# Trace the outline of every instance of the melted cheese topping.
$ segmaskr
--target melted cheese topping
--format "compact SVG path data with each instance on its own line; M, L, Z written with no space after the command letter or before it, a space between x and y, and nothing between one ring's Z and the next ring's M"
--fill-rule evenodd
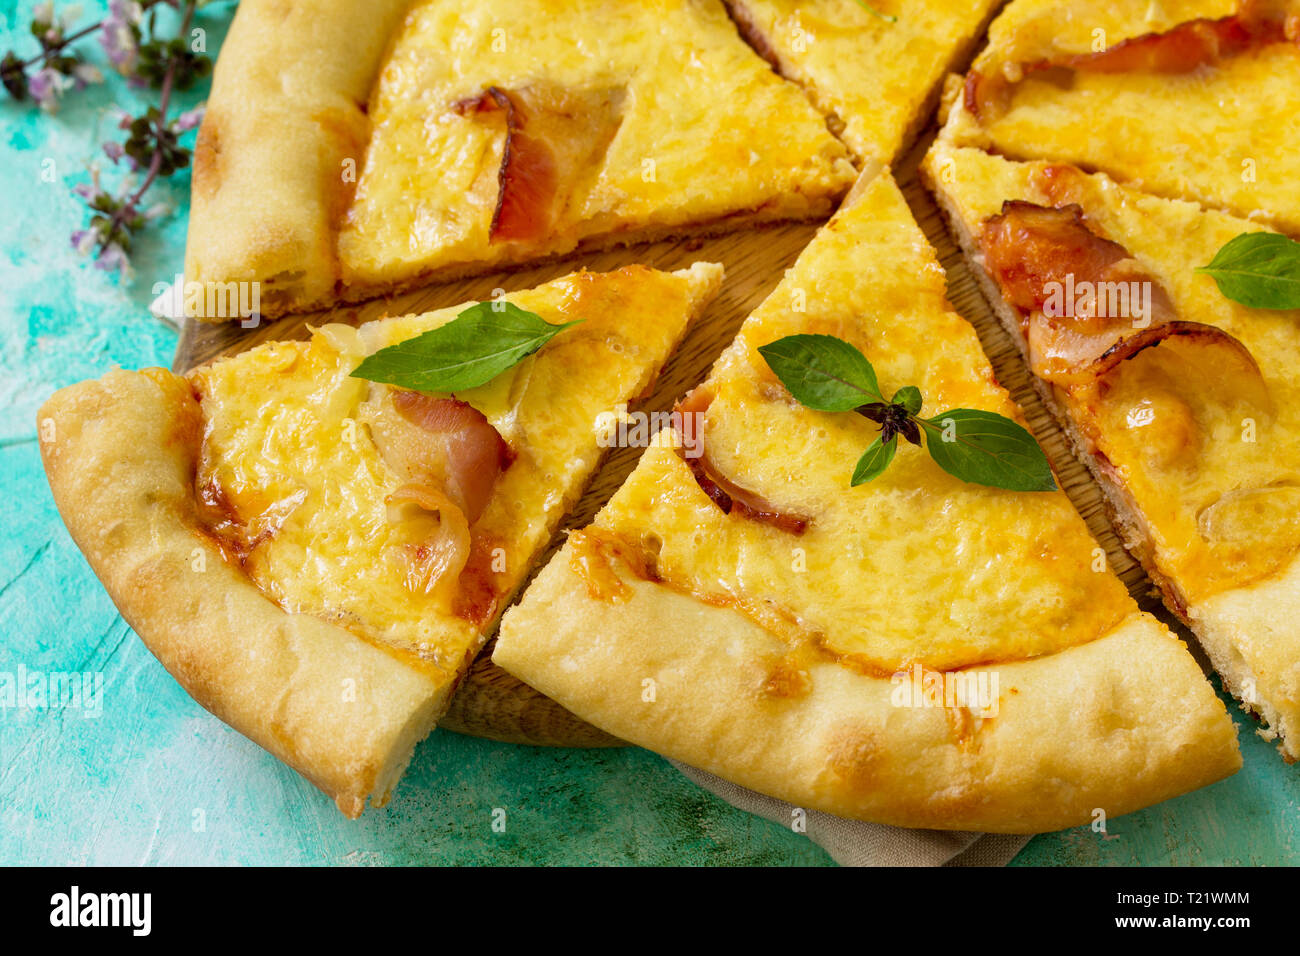
M1300 45L1280 42L1183 74L1071 72L1067 84L1049 74L1031 74L1013 87L1008 111L994 118L975 119L959 104L945 135L958 145L978 146L1015 159L1049 159L1101 171L1157 195L1187 199L1266 222L1288 232L1300 233L1300 154L1293 142L1296 91L1300 88ZM1055 55L1097 52L1131 37L1168 30L1189 19L1226 17L1237 11L1235 0L1126 0L1084 7L1074 0L1016 0L990 28L990 44L972 66L986 75Z
M832 117L832 125L859 160L889 162L897 155L951 61L968 44L999 0L932 0L924 4L908 4L900 0L872 0L871 5L883 15L896 17L895 23L870 13L856 0L728 0L739 16L757 32L785 75L806 88L817 107Z
M1117 383L1099 395L1058 391L1058 397L1112 466L1151 531L1157 565L1189 604L1283 570L1300 549L1300 382L1293 371L1300 363L1300 313L1249 309L1225 298L1210 277L1193 272L1233 237L1261 227L1222 213L1204 211L1190 203L1158 199L1117 185L1110 179L1043 164L1014 163L971 149L952 150L940 145L926 161L968 228L975 231L1010 198L1042 204L1079 203L1092 226L1121 245L1166 289L1179 319L1217 326L1240 341L1259 364L1272 406L1264 409L1244 400L1248 390L1228 372L1229 365L1210 356L1208 368L1187 364L1176 345L1161 345L1125 363Z
M197 488L217 537L227 543L254 582L284 610L316 615L452 675L467 663L492 621L467 620L443 599L408 584L409 552L436 531L428 519L396 519L386 499L403 483L379 452L363 420L370 390L390 388L349 377L365 355L450 321L463 306L350 327L335 325L316 330L308 342L272 342L193 372L206 424ZM599 457L597 416L644 392L684 332L690 318L718 287L721 268L701 263L673 275L635 266L607 274L579 273L509 298L553 323L583 320L516 368L482 387L456 395L482 412L518 455L497 482L487 505L472 529L477 554L460 587L487 590L497 612L520 583L564 512L573 505Z
M472 4L431 0L413 5L383 69L370 104L373 132L353 204L338 238L345 282L394 283L446 265L498 261L571 250L584 237L627 230L667 229L762 209L787 215L806 214L809 200L833 198L847 189L854 175L845 151L798 88L781 80L743 43L718 0L477 0ZM616 100L621 122L599 161L572 190L549 235L537 243L489 241L505 134L503 124L454 107L491 86L517 90L536 84L582 91L605 90Z
M945 301L945 274L887 174L823 230L768 300L749 318L707 382L714 395L703 431L709 457L724 474L778 506L810 517L805 534L792 535L717 508L695 482L685 462L669 449L651 449L596 523L638 544L653 556L656 578L710 602L731 605L780 635L812 643L847 666L887 675L915 661L937 670L1024 659L1098 639L1136 610L1117 578L1092 569L1094 542L1064 493L1012 493L965 483L943 472L922 449L902 443L891 467L871 484L850 488L853 466L877 433L861 416L824 414L796 405L754 350L785 335L806 331L836 335L856 344L873 363L885 393L912 383L923 391L927 416L952 407L983 407L1016 418L1019 410L996 383L973 330Z

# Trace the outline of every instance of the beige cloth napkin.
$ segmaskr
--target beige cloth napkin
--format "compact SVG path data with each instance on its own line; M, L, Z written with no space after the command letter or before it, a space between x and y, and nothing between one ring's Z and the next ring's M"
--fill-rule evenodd
M806 836L820 846L840 865L913 867L926 866L1004 866L1026 845L1030 836L957 831L915 830L851 820L816 811L806 811ZM736 807L784 826L792 826L794 806L753 791L671 759L672 764L690 780Z

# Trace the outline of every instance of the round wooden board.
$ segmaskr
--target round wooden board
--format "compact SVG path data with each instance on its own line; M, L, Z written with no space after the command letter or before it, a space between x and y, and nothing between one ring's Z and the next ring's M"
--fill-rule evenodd
M617 248L514 271L461 280L353 307L289 317L253 329L184 321L172 369L181 372L222 355L234 354L270 340L307 338L309 327L331 322L361 323L390 315L418 312L491 298L498 287L508 292L529 288L583 267L593 271L606 271L637 262L672 271L700 260L721 262L727 270L721 294L691 330L663 372L651 396L638 405L648 411L665 411L705 376L716 357L728 345L746 316L769 294L816 232L819 224L807 223L771 227L713 238ZM1138 564L1124 551L1107 515L1101 491L1068 448L1064 436L1039 399L1017 349L995 319L949 233L934 202L919 181L916 167L936 132L932 127L894 172L909 204L947 271L950 301L976 328L1000 382L1012 392L1051 459L1063 486L1108 554L1111 569L1118 573L1142 606L1178 628L1153 595L1153 587ZM623 743L590 725L491 663L491 640L460 686L439 726L466 734L513 743L580 747L617 746ZM537 566L542 566L562 543L566 529L586 526L635 466L640 449L614 449L606 459Z

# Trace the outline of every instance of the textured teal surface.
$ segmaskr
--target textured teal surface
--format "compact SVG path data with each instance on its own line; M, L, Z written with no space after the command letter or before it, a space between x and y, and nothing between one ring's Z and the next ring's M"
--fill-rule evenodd
M187 180L179 176L169 197L177 211L139 245L134 281L122 285L75 255L67 237L85 218L69 187L86 178L86 162L113 131L105 110L112 102L139 102L120 80L111 77L107 88L71 96L58 116L46 118L28 106L0 102L0 483L0 672L103 671L103 711L0 709L0 863L296 864L469 863L826 864L829 857L801 836L736 810L687 782L659 758L641 750L565 751L515 747L436 732L422 744L391 806L349 823L314 788L193 703L131 633L96 581L58 520L40 467L34 421L36 408L54 389L111 368L169 364L175 335L146 314L153 283L169 280L182 264ZM1284 863L1298 861L1300 775L1243 726L1246 770L1227 782L1110 823L1108 836L1082 829L1035 838L1016 864ZM24 41L30 4L0 4L0 51ZM199 19L214 51L232 7L216 2ZM54 160L58 182L41 181L42 163ZM492 829L496 809L505 810L504 833Z

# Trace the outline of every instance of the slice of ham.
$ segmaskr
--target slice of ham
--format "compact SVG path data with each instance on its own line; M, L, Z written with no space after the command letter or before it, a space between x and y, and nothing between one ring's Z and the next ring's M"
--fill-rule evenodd
M1300 36L1300 17L1287 14L1284 4L1245 0L1234 15L1217 19L1201 18L1184 22L1165 32L1145 34L1124 40L1103 51L1085 54L1062 55L1011 65L999 72L986 74L973 70L968 74L964 91L965 108L978 119L995 117L1005 110L1013 87L1027 76L1052 70L1063 70L1098 73L1130 73L1185 74L1204 66L1213 66L1229 58L1248 53L1268 44L1296 41Z
M1039 377L1064 385L1092 379L1091 364L1122 339L1139 331L1132 316L1107 315L1101 307L1082 314L1048 314L1049 288L1082 288L1086 282L1094 290L1107 290L1112 283L1149 283L1151 313L1146 320L1147 329L1176 319L1171 302L1159 282L1138 263L1122 245L1100 235L1089 225L1080 206L1047 207L1019 200L1005 202L1001 213L986 220L978 237L986 269L1000 287L1006 300L1018 311L1032 369Z
M441 489L472 526L482 513L500 474L507 469L516 455L483 414L464 401L375 385L365 418L382 456L392 469L407 482Z
M538 241L549 235L583 186L592 180L622 121L623 88L575 89L540 83L516 89L493 86L452 105L457 113L504 124L504 140L498 172L498 193L489 232L492 241Z
M390 518L395 521L431 521L425 539L404 549L407 586L416 592L438 595L452 612L480 624L491 612L480 614L486 602L479 599L482 537L471 530L485 508L500 476L512 463L516 454L482 413L464 401L375 384L361 414L384 460L405 483L389 496ZM475 596L467 605L467 593ZM461 613L471 603L473 609Z
M678 451L691 470L699 487L724 514L736 514L797 536L805 532L811 519L797 513L785 511L764 497L740 485L725 475L710 458L703 437L703 418L714 398L710 391L702 387L694 390L674 409L693 441L686 442ZM695 458L685 454L685 447L696 447L700 453Z

